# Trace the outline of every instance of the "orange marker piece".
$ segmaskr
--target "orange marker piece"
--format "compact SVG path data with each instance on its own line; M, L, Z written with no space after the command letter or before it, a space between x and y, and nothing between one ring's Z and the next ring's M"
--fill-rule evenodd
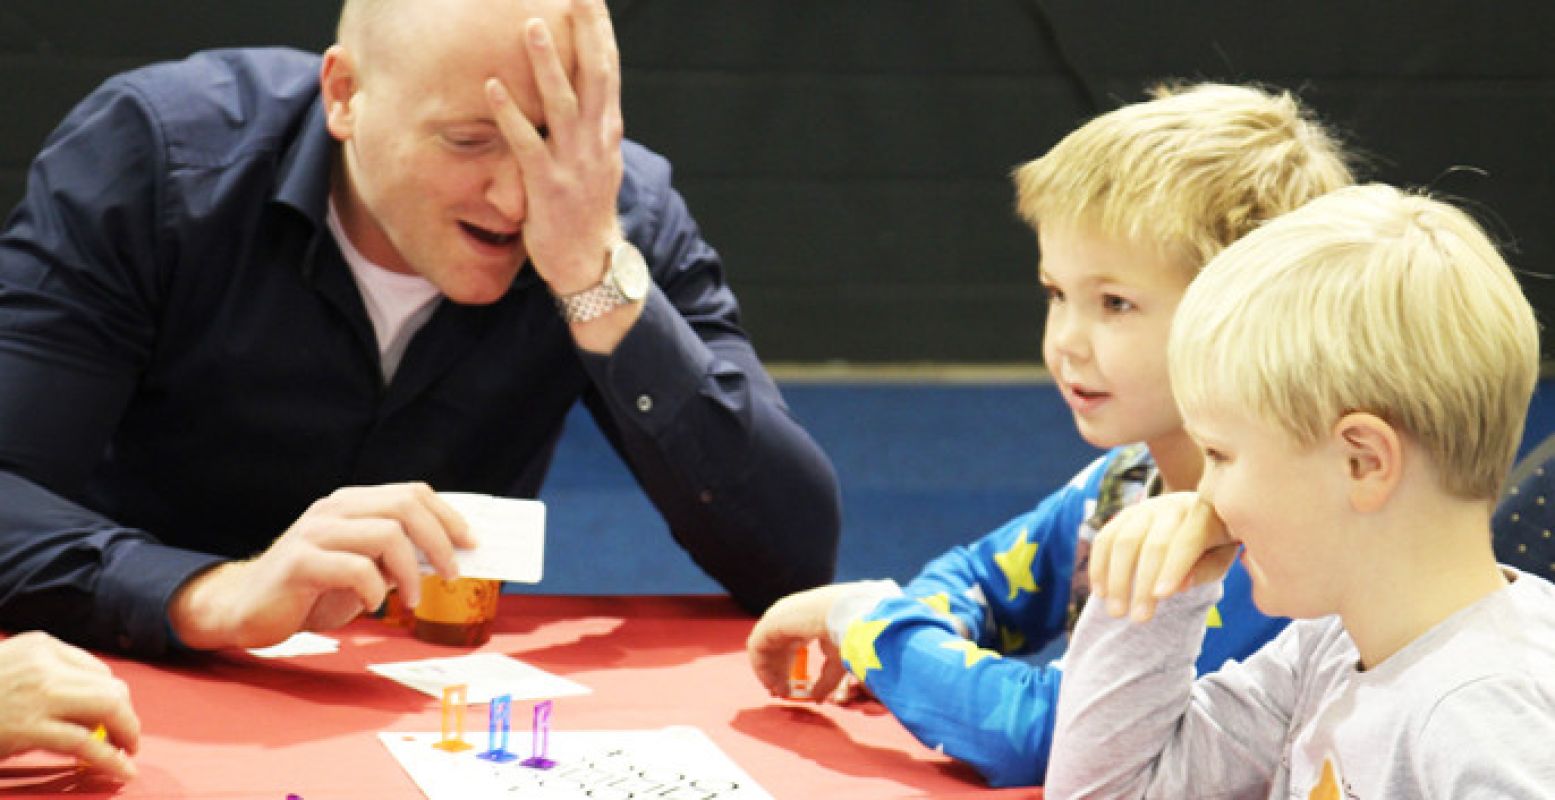
M808 698L810 694L811 683L809 678L808 659L808 648L802 647L797 650L791 663L789 678L789 698Z

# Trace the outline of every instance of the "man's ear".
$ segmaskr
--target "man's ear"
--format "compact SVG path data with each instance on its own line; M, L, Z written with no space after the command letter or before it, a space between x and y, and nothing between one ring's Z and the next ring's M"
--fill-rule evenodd
M337 43L325 51L320 69L321 100L324 105L327 129L337 140L345 141L350 138L354 129L354 112L353 101L358 88L357 68L351 53L345 46Z
M1401 438L1394 427L1376 415L1362 412L1352 412L1344 415L1333 428L1333 439L1345 459L1351 507L1359 513L1373 513L1383 508L1401 481L1403 470L1403 448Z

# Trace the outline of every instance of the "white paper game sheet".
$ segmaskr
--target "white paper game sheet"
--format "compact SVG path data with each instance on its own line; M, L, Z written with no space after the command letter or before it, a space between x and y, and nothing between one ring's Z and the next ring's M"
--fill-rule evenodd
M465 800L469 798L519 797L529 800L586 800L590 798L651 798L663 800L772 800L771 796L696 727L674 726L653 730L585 731L551 731L545 755L557 764L546 771L524 766L520 763L534 754L535 747L527 713L516 707L511 711L514 728L504 749L517 757L503 764L478 757L492 749L484 715L464 738L473 748L453 753L432 746L441 739L440 733L379 733L380 740L430 800Z
M501 695L511 695L514 700L540 699L587 694L593 690L586 686L499 653L475 653L461 656L367 665L368 670L439 699L445 687L463 683L467 688L466 704L484 704Z

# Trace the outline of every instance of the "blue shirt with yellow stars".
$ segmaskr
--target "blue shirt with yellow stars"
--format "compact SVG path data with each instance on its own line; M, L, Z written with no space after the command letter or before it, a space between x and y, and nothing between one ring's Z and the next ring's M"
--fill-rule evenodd
M1047 767L1061 675L1061 664L1036 665L1010 656L1030 655L1065 634L1088 594L1084 568L1091 538L1119 510L1159 491L1159 478L1145 446L1135 445L1111 450L1034 508L967 546L959 546L931 561L898 597L886 599L846 628L841 651L848 668L920 741L976 768L992 786L1040 785ZM1210 611L1197 668L1201 674L1254 652L1289 622L1264 616L1253 605L1250 579L1238 560L1226 578L1223 600Z

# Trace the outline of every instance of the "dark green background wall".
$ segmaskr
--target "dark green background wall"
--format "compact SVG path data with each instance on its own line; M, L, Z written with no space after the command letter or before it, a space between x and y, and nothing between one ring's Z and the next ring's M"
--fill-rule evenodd
M1371 158L1371 178L1432 187L1467 200L1506 246L1546 324L1554 313L1555 207L1555 5L1548 0L1301 2L1090 0L619 0L613 4L624 65L624 103L628 134L669 156L708 237L724 254L758 345L769 361L1028 362L1037 360L1041 314L1034 282L1035 241L1011 213L1010 167L1040 153L1081 120L1139 96L1146 83L1159 78L1254 80L1293 88ZM0 24L0 206L9 209L20 195L27 160L68 107L111 72L207 47L284 43L317 50L329 43L336 6L331 0L214 3L202 0L2 0Z

